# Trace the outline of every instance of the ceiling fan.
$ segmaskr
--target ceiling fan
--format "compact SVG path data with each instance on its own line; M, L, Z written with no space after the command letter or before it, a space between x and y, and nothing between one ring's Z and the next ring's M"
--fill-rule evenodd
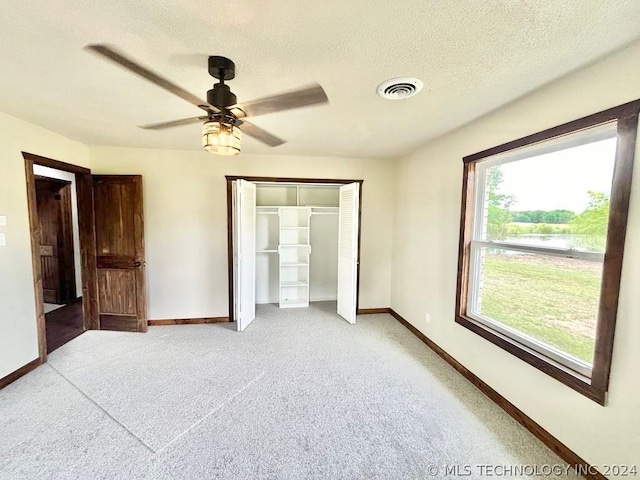
M218 80L208 92L206 102L152 71L140 65L112 47L102 44L94 44L84 47L89 51L99 55L119 65L183 99L204 111L207 115L154 124L139 127L145 129L156 130L203 122L202 135L202 147L210 152L223 155L237 155L240 151L242 133L250 136L271 147L277 147L286 141L247 121L245 118L319 104L328 103L328 98L323 88L317 83L292 91L247 102L238 103L236 96L225 82L235 77L235 64L230 59L219 56L209 56L208 61L208 70L210 75Z

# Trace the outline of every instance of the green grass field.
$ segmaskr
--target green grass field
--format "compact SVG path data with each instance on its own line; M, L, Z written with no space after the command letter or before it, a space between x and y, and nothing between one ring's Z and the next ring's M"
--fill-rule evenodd
M594 262L545 256L491 254L487 252L485 257L482 293L481 314L518 330L589 363L593 361L596 316L600 285L601 265Z

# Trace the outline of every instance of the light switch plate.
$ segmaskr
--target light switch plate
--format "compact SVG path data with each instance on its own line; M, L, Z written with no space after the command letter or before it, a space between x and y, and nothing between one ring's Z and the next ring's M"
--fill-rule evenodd
M6 234L4 233L0 233L0 247L6 246Z
M7 224L7 216L5 215L0 215L0 226L6 226Z

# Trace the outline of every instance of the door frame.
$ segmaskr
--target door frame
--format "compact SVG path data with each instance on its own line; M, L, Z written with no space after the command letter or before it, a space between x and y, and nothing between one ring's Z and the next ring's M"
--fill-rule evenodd
M22 152L25 163L25 170L31 249L35 301L39 358L42 363L46 362L47 355L46 338L46 325L43 304L42 275L40 257L40 236L36 197L35 175L33 171L34 165L40 165L75 174L77 200L80 252L82 290L83 326L84 330L99 329L99 325L97 313L97 289L94 220L92 182L91 170L86 168L26 152Z
M341 185L353 183L359 183L359 188L360 194L359 198L358 221L358 241L356 296L356 313L359 309L360 273L361 243L362 229L361 227L362 215L362 193L364 180L342 179L305 178L275 177L242 176L226 175L227 185L227 199L228 261L229 322L235 322L234 297L234 286L235 278L233 262L233 242L234 232L233 205L233 194L232 189L233 181L238 180L244 180L252 182L271 183L305 183Z

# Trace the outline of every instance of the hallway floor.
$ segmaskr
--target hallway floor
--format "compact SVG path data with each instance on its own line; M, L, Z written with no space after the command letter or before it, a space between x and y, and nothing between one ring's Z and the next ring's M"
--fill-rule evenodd
M82 300L80 299L55 309L45 314L47 350L48 354L52 352L84 332L83 325Z
M560 459L386 313L358 317L358 325L350 325L335 314L335 303L320 303L306 309L281 310L272 305L258 306L258 318L241 334L230 324L151 327L147 334L89 331L51 353L49 362L0 391L0 479L26 479L404 479L444 478L445 467L472 468L470 478L480 478L479 465L561 465Z

